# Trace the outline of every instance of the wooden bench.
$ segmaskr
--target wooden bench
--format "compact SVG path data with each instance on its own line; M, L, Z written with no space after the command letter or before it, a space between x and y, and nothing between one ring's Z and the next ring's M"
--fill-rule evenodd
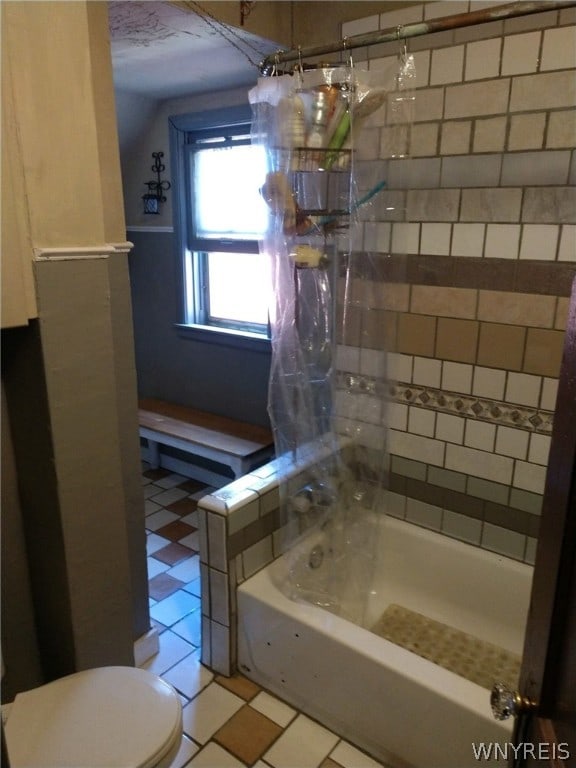
M262 427L154 399L139 400L139 434L148 441L147 459L153 469L166 464L165 458L161 455L159 445L165 445L230 468L235 479L269 460L274 454L272 431ZM198 472L190 472L190 476L199 479L218 473L209 471L198 478ZM220 474L221 479L231 481L229 477Z

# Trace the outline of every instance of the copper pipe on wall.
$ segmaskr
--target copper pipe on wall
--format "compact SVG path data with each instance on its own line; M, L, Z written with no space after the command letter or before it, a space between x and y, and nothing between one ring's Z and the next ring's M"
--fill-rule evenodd
M384 30L348 37L334 43L286 51L280 51L264 58L259 66L262 75L267 76L274 73L279 64L298 61L307 58L389 42L406 39L432 33L467 27L541 12L557 10L576 6L576 0L535 0L526 2L519 2L477 10L462 14L457 14L427 21L389 28Z

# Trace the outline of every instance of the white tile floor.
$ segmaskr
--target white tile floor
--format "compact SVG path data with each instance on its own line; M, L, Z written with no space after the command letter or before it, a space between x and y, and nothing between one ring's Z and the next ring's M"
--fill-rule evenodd
M187 479L166 472L148 473L142 476L146 498L148 571L152 585L155 577L171 577L181 583L171 594L150 601L150 614L160 632L160 652L143 666L165 679L180 693L183 709L183 735L180 750L171 768L383 768L380 764L332 732L258 686L239 676L229 679L216 676L200 663L201 618L198 542L198 533L181 526L177 533L185 534L174 543L191 549L172 565L157 558L166 554L175 540L162 536L164 526L183 522L195 529L196 517L194 511L183 515L163 505L199 497L201 492L182 489ZM229 737L229 731L234 729L234 716L247 713L270 735L256 758L253 746L258 735L254 729ZM249 745L253 759L244 762L238 755L243 754L242 741Z

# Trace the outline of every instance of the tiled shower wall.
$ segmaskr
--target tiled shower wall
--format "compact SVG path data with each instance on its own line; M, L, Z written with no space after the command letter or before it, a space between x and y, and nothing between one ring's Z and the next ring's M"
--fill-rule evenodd
M408 43L416 58L417 86L409 161L389 159L383 149L389 146L385 108L373 115L363 131L358 160L387 180L387 191L373 204L377 215L364 223L364 250L374 254L378 276L372 283L357 281L354 287L358 311L348 312L362 349L339 346L338 370L362 394L371 393L371 376L385 348L395 384L388 409L391 489L389 513L520 560L533 562L548 454L569 293L576 268L576 211L574 147L576 143L576 13L570 9L416 38ZM281 524L279 485L292 468L281 458L200 500L203 663L226 675L236 666L236 589L240 583L282 553L276 533ZM452 1L410 7L344 25L343 36L497 4ZM398 54L397 44L363 50L356 63L377 70Z
M373 178L375 166L388 185L365 221L363 250L375 253L376 277L373 282L356 281L356 332L363 348L389 349L390 374L397 382L389 409L391 468L392 514L520 560L533 562L539 523L568 302L576 264L576 12L570 8L415 38L407 42L416 64L415 117L409 139L410 161L387 156L392 119L383 107L363 130L356 167ZM499 4L454 1L414 6L344 24L345 36ZM363 49L356 59L371 70L387 67L400 48L394 43ZM363 390L370 389L370 352L364 352L350 380ZM355 356L342 349L342 361Z

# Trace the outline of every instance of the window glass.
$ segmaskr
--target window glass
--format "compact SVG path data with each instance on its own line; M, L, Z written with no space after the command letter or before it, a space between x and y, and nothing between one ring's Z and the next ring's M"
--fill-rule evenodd
M231 146L200 149L194 153L193 193L194 205L194 225L196 238L258 239L265 232L268 210L258 190L266 174L265 154L262 147L245 144L238 146Z
M185 226L188 232L183 241L184 308L185 324L260 336L267 339L269 334L268 313L271 291L268 258L259 252L259 239L263 237L267 225L268 208L259 191L266 177L266 157L264 148L250 144L249 125L237 125L228 130L207 129L190 132L185 144L187 160L184 165L187 181Z
M268 304L270 292L270 284L269 271L260 254L248 254L209 252L208 257L209 287L209 316L213 321L220 322L232 321L234 323L242 322L266 326L268 322Z

